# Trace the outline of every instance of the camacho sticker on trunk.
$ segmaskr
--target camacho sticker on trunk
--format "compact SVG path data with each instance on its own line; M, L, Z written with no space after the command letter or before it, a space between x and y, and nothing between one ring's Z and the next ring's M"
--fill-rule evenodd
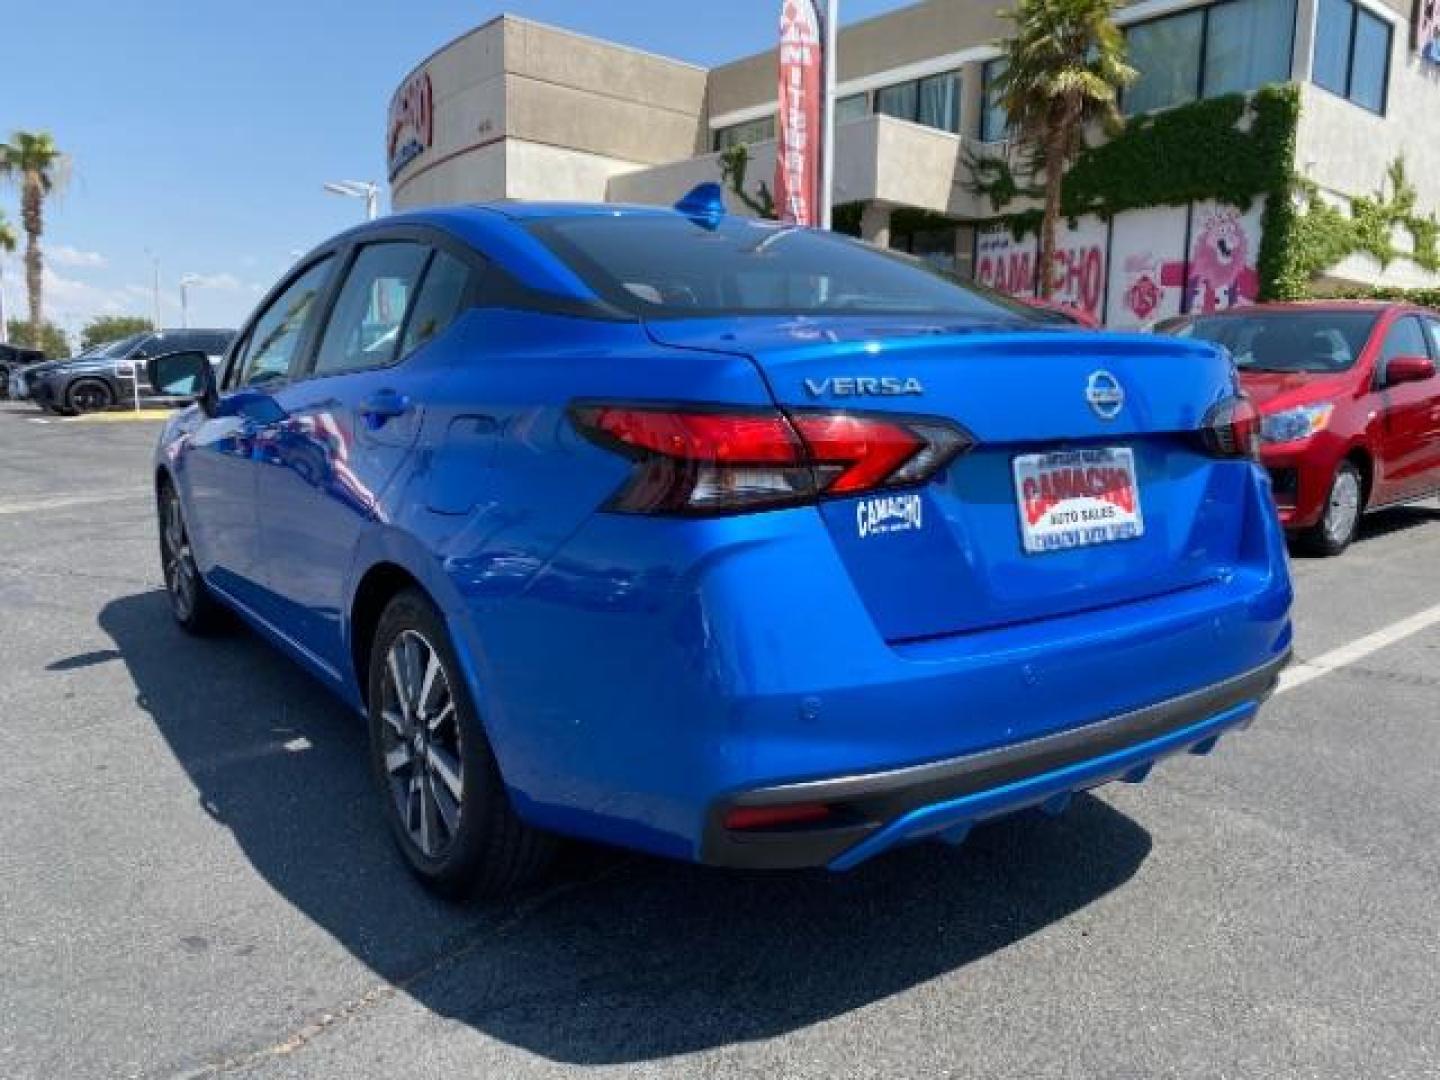
M884 535L921 529L923 522L923 501L918 492L862 499L856 506L856 515L858 535L862 539L877 535Z

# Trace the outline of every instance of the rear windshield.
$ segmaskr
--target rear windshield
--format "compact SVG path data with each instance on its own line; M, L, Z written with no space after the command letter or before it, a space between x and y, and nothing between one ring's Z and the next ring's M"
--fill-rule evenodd
M885 254L844 236L738 219L728 219L711 228L680 216L590 216L539 219L526 227L606 301L644 319L700 318L739 315L814 316L857 314L909 315L1035 323L1033 313L1013 302L981 290L916 260Z
M1345 371L1354 366L1368 341L1379 317L1376 311L1318 311L1262 312L1197 318L1173 331L1176 336L1192 337L1222 345L1229 350L1240 370L1321 373Z

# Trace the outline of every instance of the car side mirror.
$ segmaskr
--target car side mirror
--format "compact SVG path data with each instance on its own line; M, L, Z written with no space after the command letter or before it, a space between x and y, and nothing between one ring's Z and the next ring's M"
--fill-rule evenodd
M158 395L170 397L188 398L197 403L207 416L214 416L218 403L218 392L214 372L208 356L202 351L189 350L154 356L147 361L147 375L151 386Z
M1434 378L1437 373L1435 362L1428 357L1415 355L1402 355L1391 359L1385 367L1385 385L1389 387L1409 383L1422 382Z

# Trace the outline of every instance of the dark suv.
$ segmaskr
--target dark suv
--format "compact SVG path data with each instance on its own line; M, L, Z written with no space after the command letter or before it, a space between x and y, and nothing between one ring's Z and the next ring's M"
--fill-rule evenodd
M71 360L42 365L24 372L24 392L42 408L69 415L107 410L117 405L151 397L151 391L144 377L143 362L151 357L179 351L198 351L206 353L217 366L234 338L234 331L209 329L171 329L137 334Z

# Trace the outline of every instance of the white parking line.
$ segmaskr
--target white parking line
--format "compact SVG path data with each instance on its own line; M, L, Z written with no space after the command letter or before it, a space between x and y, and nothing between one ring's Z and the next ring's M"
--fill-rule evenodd
M1437 605L1331 651L1311 660L1294 664L1282 674L1277 694L1292 690L1324 675L1351 665L1388 646L1436 625L1440 625L1440 605Z
M88 495L63 496L27 502L0 503L0 516L23 514L80 506L119 502L130 502L147 498L148 492L143 489Z

